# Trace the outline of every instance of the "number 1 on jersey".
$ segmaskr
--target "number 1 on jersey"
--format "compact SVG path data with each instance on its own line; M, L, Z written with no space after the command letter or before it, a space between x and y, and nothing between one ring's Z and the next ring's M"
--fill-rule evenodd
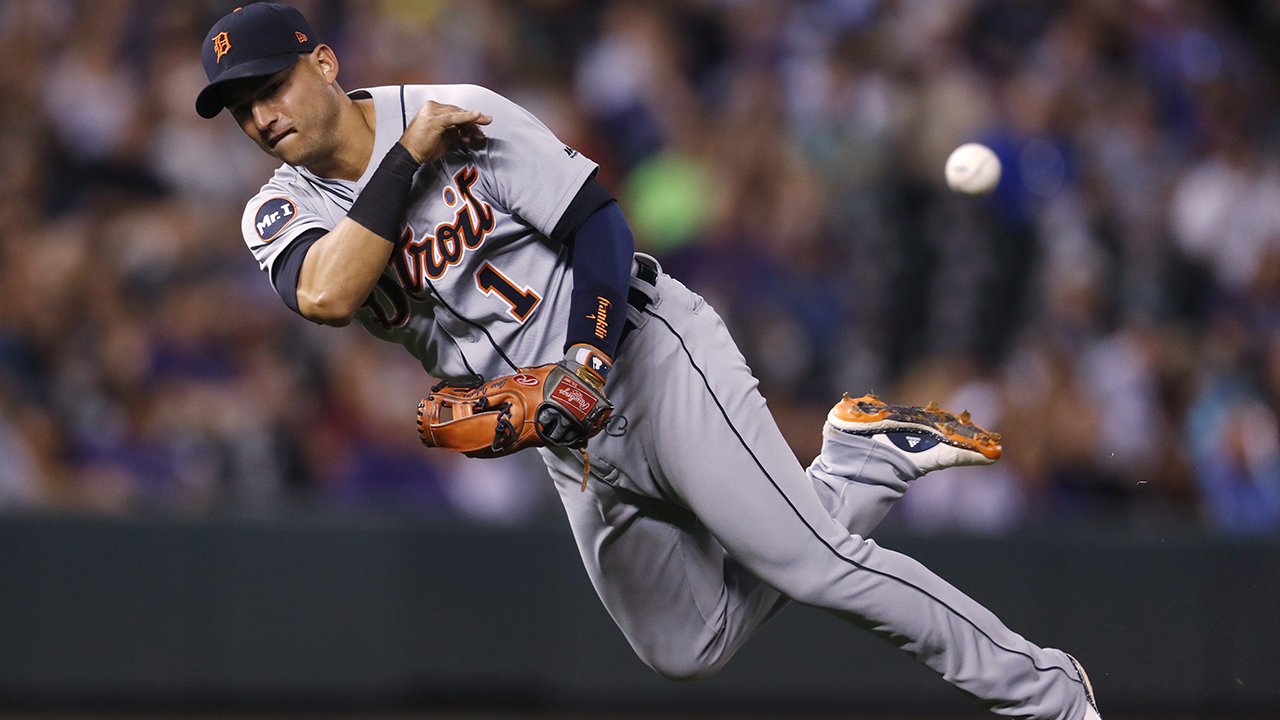
M491 295L495 292L510 306L509 311L518 320L522 322L527 318L539 302L541 298L531 290L527 289L521 290L486 261L476 273L476 281L479 289L487 295Z

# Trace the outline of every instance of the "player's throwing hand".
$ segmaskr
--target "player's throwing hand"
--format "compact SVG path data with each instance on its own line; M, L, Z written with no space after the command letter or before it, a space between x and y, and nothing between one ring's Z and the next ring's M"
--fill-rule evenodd
M459 142L466 144L482 139L484 135L479 126L491 124L493 118L478 111L467 110L451 105L428 101L419 110L401 137L401 142L418 163L434 162L442 157L449 148Z

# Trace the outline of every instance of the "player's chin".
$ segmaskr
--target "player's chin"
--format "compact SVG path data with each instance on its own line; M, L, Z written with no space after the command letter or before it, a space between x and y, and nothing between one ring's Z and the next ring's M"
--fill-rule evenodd
M291 132L273 143L260 143L261 147L269 154L286 163L293 165L298 165L304 154L302 144L298 139L296 132Z

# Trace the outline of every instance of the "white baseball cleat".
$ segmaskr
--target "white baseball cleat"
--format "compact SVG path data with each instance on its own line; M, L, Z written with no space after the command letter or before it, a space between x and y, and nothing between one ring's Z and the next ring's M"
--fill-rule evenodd
M1081 720L1101 720L1094 693L1089 678L1078 661L1071 655L1067 654L1068 658L1077 672L1086 692L1087 704L1085 714Z
M835 431L869 437L897 450L916 465L922 474L939 469L957 466L988 465L997 461L1002 453L999 433L991 433L972 423L966 411L957 416L932 403L924 408L886 404L872 394L853 399L847 394L830 410L826 425Z

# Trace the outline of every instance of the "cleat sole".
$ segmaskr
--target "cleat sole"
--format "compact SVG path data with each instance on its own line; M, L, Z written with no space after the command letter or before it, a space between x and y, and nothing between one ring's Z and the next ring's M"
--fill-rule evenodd
M974 451L993 461L1002 457L1001 434L989 432L972 422L966 411L958 417L932 402L924 408L888 404L869 394L854 399L847 394L831 411L830 418L835 425L843 430L857 434L873 434L888 431L928 431L939 437L941 441L953 446Z

